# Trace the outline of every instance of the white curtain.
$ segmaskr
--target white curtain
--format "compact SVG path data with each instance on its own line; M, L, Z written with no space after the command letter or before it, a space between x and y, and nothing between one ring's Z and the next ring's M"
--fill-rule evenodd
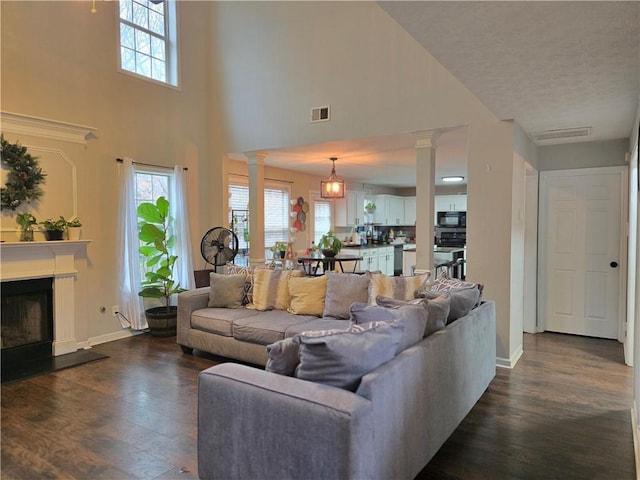
M192 251L189 225L186 176L186 171L183 166L177 165L174 168L174 175L173 180L170 184L170 196L171 200L170 205L170 214L173 219L173 227L176 240L174 250L175 255L178 257L174 268L174 277L183 289L193 289L195 286Z
M137 220L136 202L135 198L136 188L133 161L129 158L125 158L122 163L120 182L120 192L117 237L118 256L120 260L118 277L120 282L119 303L121 315L119 316L122 327L137 330L141 330L148 327L144 314L143 301L138 292L141 288L141 277Z

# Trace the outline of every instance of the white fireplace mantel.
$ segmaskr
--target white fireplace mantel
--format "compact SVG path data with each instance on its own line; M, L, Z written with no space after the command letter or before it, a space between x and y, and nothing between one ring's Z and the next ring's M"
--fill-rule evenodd
M75 280L77 273L75 266L75 257L77 252L85 248L90 243L89 239L76 241L13 242L0 243L0 278L1 282L51 277L54 279L54 339L53 348L55 356L73 352L77 350L77 343L75 337Z

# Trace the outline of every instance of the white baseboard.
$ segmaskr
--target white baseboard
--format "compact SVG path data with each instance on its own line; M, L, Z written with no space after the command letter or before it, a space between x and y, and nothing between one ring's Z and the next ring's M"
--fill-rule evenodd
M636 479L640 479L640 439L638 431L638 419L636 413L636 404L634 400L633 408L631 410L632 432L633 441L634 445L634 451L636 471Z
M131 337L145 332L141 331L137 331L129 329L120 331L89 338L87 343L89 348L94 345L96 345L108 342L122 339Z
M514 368L517 363L523 354L523 349L522 345L519 345L516 351L512 355L509 359L501 357L496 357L496 366L500 368L506 368L510 369Z

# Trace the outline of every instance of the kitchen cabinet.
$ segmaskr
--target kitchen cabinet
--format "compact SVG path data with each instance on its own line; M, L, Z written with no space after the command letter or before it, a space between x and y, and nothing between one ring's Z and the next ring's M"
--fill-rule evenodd
M364 192L356 191L348 191L345 198L336 200L335 209L335 213L336 217L335 222L335 226L346 226L350 227L355 226L362 225L366 222L364 210L365 198Z
M466 211L467 207L467 195L436 195L434 198L435 208L436 206L436 211Z
M404 197L404 225L415 225L417 217L416 208L417 203L416 202L416 197Z
M394 275L394 246L384 246L377 249L378 261L378 269L384 274L390 276Z
M383 195L376 195L374 201L376 205L376 210L374 214L374 222L384 225L405 225L404 212L404 201L402 197L391 195L381 194Z

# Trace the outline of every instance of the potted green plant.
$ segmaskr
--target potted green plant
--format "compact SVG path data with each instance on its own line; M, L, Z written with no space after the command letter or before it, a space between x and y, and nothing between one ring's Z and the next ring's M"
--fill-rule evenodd
M281 259L284 259L286 255L287 245L288 244L280 243L276 245L275 248L277 250L278 254Z
M64 217L60 216L58 220L54 220L50 218L39 223L44 227L44 233L46 241L62 240L67 223Z
M365 205L365 209L367 213L374 213L376 208L376 207L375 203L371 202L369 202Z
M146 317L152 336L165 337L175 335L177 322L177 306L170 304L172 295L185 291L173 278L173 271L177 256L170 252L176 240L171 231L172 220L169 214L169 202L163 197L159 197L155 203L146 202L139 205L137 211L139 222L139 238L143 244L139 250L144 262L146 271L145 275L146 279L142 283L142 289L138 294L144 298L150 298L163 299L164 306L152 307L145 310Z
M67 234L68 240L79 240L81 231L82 223L76 218L71 220L67 220Z
M34 241L34 233L33 226L37 224L36 218L29 212L17 214L16 221L21 227L20 241Z
M338 239L332 231L328 231L327 233L323 235L318 243L318 248L321 249L322 254L326 257L333 257L339 253L343 246L342 242Z

